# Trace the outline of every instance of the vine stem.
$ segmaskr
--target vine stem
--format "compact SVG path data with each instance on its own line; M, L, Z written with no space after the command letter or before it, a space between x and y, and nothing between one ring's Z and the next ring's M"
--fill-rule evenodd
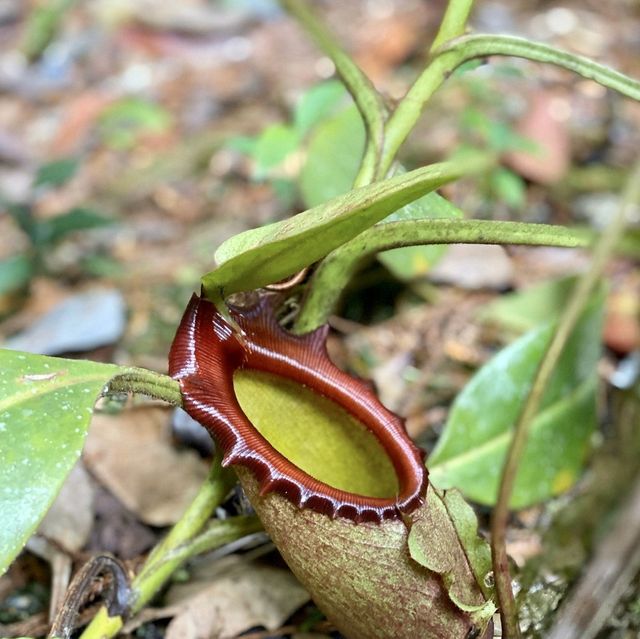
M430 48L430 52L433 52L446 42L461 35L465 32L467 21L473 5L474 0L450 0L446 9L436 36Z
M569 337L601 275L614 247L621 237L631 212L640 201L640 161L632 172L618 212L595 246L591 267L580 279L561 316L556 330L540 363L527 398L514 427L513 434L501 476L497 502L492 514L491 525L491 537L492 557L496 588L502 623L502 631L504 639L520 639L517 610L513 593L506 549L506 535L509 513L509 505L518 469L527 439L530 426L538 410L545 390Z
M207 542L203 547L202 536L196 537L235 483L235 477L231 471L221 468L221 454L217 454L207 478L200 488L198 493L181 518L174 526L166 537L152 551L138 575L133 579L128 604L130 615L134 615L142 609L168 580L184 559L192 555L191 544L196 543L199 551L205 546L209 550L259 530L259 523L254 517L240 517L214 522L205 534ZM107 639L116 635L125 623L123 617L118 615L110 617L106 608L102 607L82 634L80 639Z
M447 219L421 219L380 224L372 227L330 254L320 263L314 274L308 294L296 322L295 329L299 334L313 330L324 323L333 311L341 293L364 260L369 259L379 252L406 246L461 243L468 244L497 244L555 246L574 248L589 246L595 237L593 232L551 225L481 220Z
M110 380L103 394L107 395L113 393L136 393L159 399L178 407L182 406L182 397L179 383L170 377L145 369L132 367L127 369Z
M353 60L340 46L323 23L312 11L304 0L280 0L280 4L293 16L312 37L321 49L334 63L336 70L353 99L363 119L367 132L367 141L364 156L354 186L363 186L372 182L375 176L377 166L382 149L385 122L387 111L381 96L366 75Z
M640 82L583 56L570 53L542 43L532 42L527 39L509 36L479 34L459 37L449 41L434 52L431 62L408 91L388 120L385 129L385 139L378 170L383 174L388 171L400 147L418 120L426 103L436 91L457 67L470 60L492 56L509 56L522 58L538 62L549 63L574 72L635 100L640 100Z

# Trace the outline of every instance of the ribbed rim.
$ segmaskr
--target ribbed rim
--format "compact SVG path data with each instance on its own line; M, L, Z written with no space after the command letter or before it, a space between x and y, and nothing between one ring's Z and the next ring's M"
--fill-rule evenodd
M279 493L300 508L306 508L334 517L343 517L358 523L398 519L411 512L422 503L427 485L427 473L420 451L408 436L402 420L382 406L369 385L343 372L330 361L325 347L327 326L303 336L295 336L283 330L275 320L267 295L249 309L230 308L231 314L243 332L239 337L210 302L194 295L185 312L170 351L169 372L181 385L185 410L208 429L224 453L223 465L238 464L252 471L260 485L261 494L272 492ZM238 403L233 386L233 374L240 369L261 371L274 374L301 384L333 401L363 423L377 438L393 464L399 483L399 494L393 498L368 497L337 489L312 477L288 460L271 445L250 422Z

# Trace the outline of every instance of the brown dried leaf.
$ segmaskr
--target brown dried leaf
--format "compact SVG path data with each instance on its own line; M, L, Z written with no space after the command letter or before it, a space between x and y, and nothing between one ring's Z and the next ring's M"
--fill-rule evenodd
M94 487L89 476L82 463L78 462L67 478L60 492L38 528L38 533L59 543L65 550L73 552L83 548L89 537L93 523L94 513L93 507L94 493Z
M177 600L184 605L182 611L176 615L167 628L166 639L205 639L214 638L227 639L256 626L263 626L269 630L276 630L299 608L309 600L309 595L288 571L235 559L229 557L229 569L218 576L215 580L189 584L185 587L174 586L168 594L167 599L173 605Z
M170 412L164 408L147 406L126 411L116 416L100 414L94 416L84 452L85 462L94 474L121 502L147 524L165 526L176 522L193 498L207 474L207 466L193 451L177 450L171 441L169 422Z

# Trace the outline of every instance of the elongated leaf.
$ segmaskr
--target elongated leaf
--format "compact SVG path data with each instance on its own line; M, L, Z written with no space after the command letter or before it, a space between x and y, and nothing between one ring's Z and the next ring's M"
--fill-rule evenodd
M498 354L475 375L455 401L439 443L428 461L433 483L442 488L457 487L469 498L488 505L495 503L500 472L511 436L511 430L528 392L539 363L553 333L554 325L545 325L526 334ZM588 442L596 423L596 366L600 351L600 337L602 325L602 294L599 293L583 314L565 348L544 396L540 411L532 425L526 449L517 477L511 504L516 509L547 499L569 488L578 476L588 449Z
M118 366L85 361L60 359L6 350L0 350L0 523L0 574L4 571L36 528L80 454L95 401L105 384L121 370Z
M102 215L88 208L76 207L60 215L49 219L38 224L37 233L37 240L41 243L53 243L59 241L69 234L78 231L83 231L107 226L113 223L113 220Z
M480 316L483 320L492 322L518 333L531 329L545 322L558 317L576 282L576 276L570 276L547 281L542 283L508 295L501 296L482 309Z
M203 277L204 292L213 299L219 299L234 292L254 289L287 277L318 260L391 213L447 182L483 169L490 164L486 157L476 156L464 160L430 165L402 175L355 190L289 219L237 235L223 244L215 255L220 267Z

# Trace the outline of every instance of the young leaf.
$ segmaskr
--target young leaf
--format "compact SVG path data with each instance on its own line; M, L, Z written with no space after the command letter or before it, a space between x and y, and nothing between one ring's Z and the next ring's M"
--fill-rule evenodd
M266 128L257 139L252 154L253 158L256 163L256 177L261 180L267 175L270 170L276 167L283 162L285 158L297 148L300 143L300 139L297 132L293 128L283 124L275 124Z
M118 366L77 360L67 360L5 350L0 350L0 514L0 575L5 570L35 529L49 507L80 454L95 402L106 383L121 370Z
M307 158L299 178L300 189L305 205L309 208L317 206L350 190L356 177L365 147L365 128L357 109L352 105L316 127L310 139L307 151Z
M135 143L139 136L145 134L160 134L168 130L172 122L171 114L162 107L150 101L144 99L131 97L122 99L114 103L105 109L100 118L99 129L102 136L107 144L118 149L128 149Z
M431 481L440 488L458 487L469 499L488 505L495 504L500 472L511 436L511 432L538 366L553 333L554 325L545 325L526 334L501 352L477 372L456 399L440 441L428 461ZM544 500L569 488L577 478L587 452L589 440L596 423L595 391L597 378L596 366L600 352L603 296L600 292L585 311L565 348L544 396L540 411L532 426L524 456L518 474L511 503L512 508L521 508Z
M65 158L42 165L37 171L34 182L34 186L39 187L45 186L50 187L58 187L67 183L75 174L79 166L79 160L75 158Z
M460 161L435 164L355 190L291 218L237 235L223 244L215 254L219 267L202 278L205 293L214 300L239 291L254 289L287 277L318 260L396 210L444 184L470 173L482 170L491 164L485 156L474 156Z
M304 93L296 107L294 113L294 126L300 137L306 135L310 129L327 117L336 106L341 99L344 99L346 93L344 85L338 81L334 80L332 81L324 82L311 88Z

